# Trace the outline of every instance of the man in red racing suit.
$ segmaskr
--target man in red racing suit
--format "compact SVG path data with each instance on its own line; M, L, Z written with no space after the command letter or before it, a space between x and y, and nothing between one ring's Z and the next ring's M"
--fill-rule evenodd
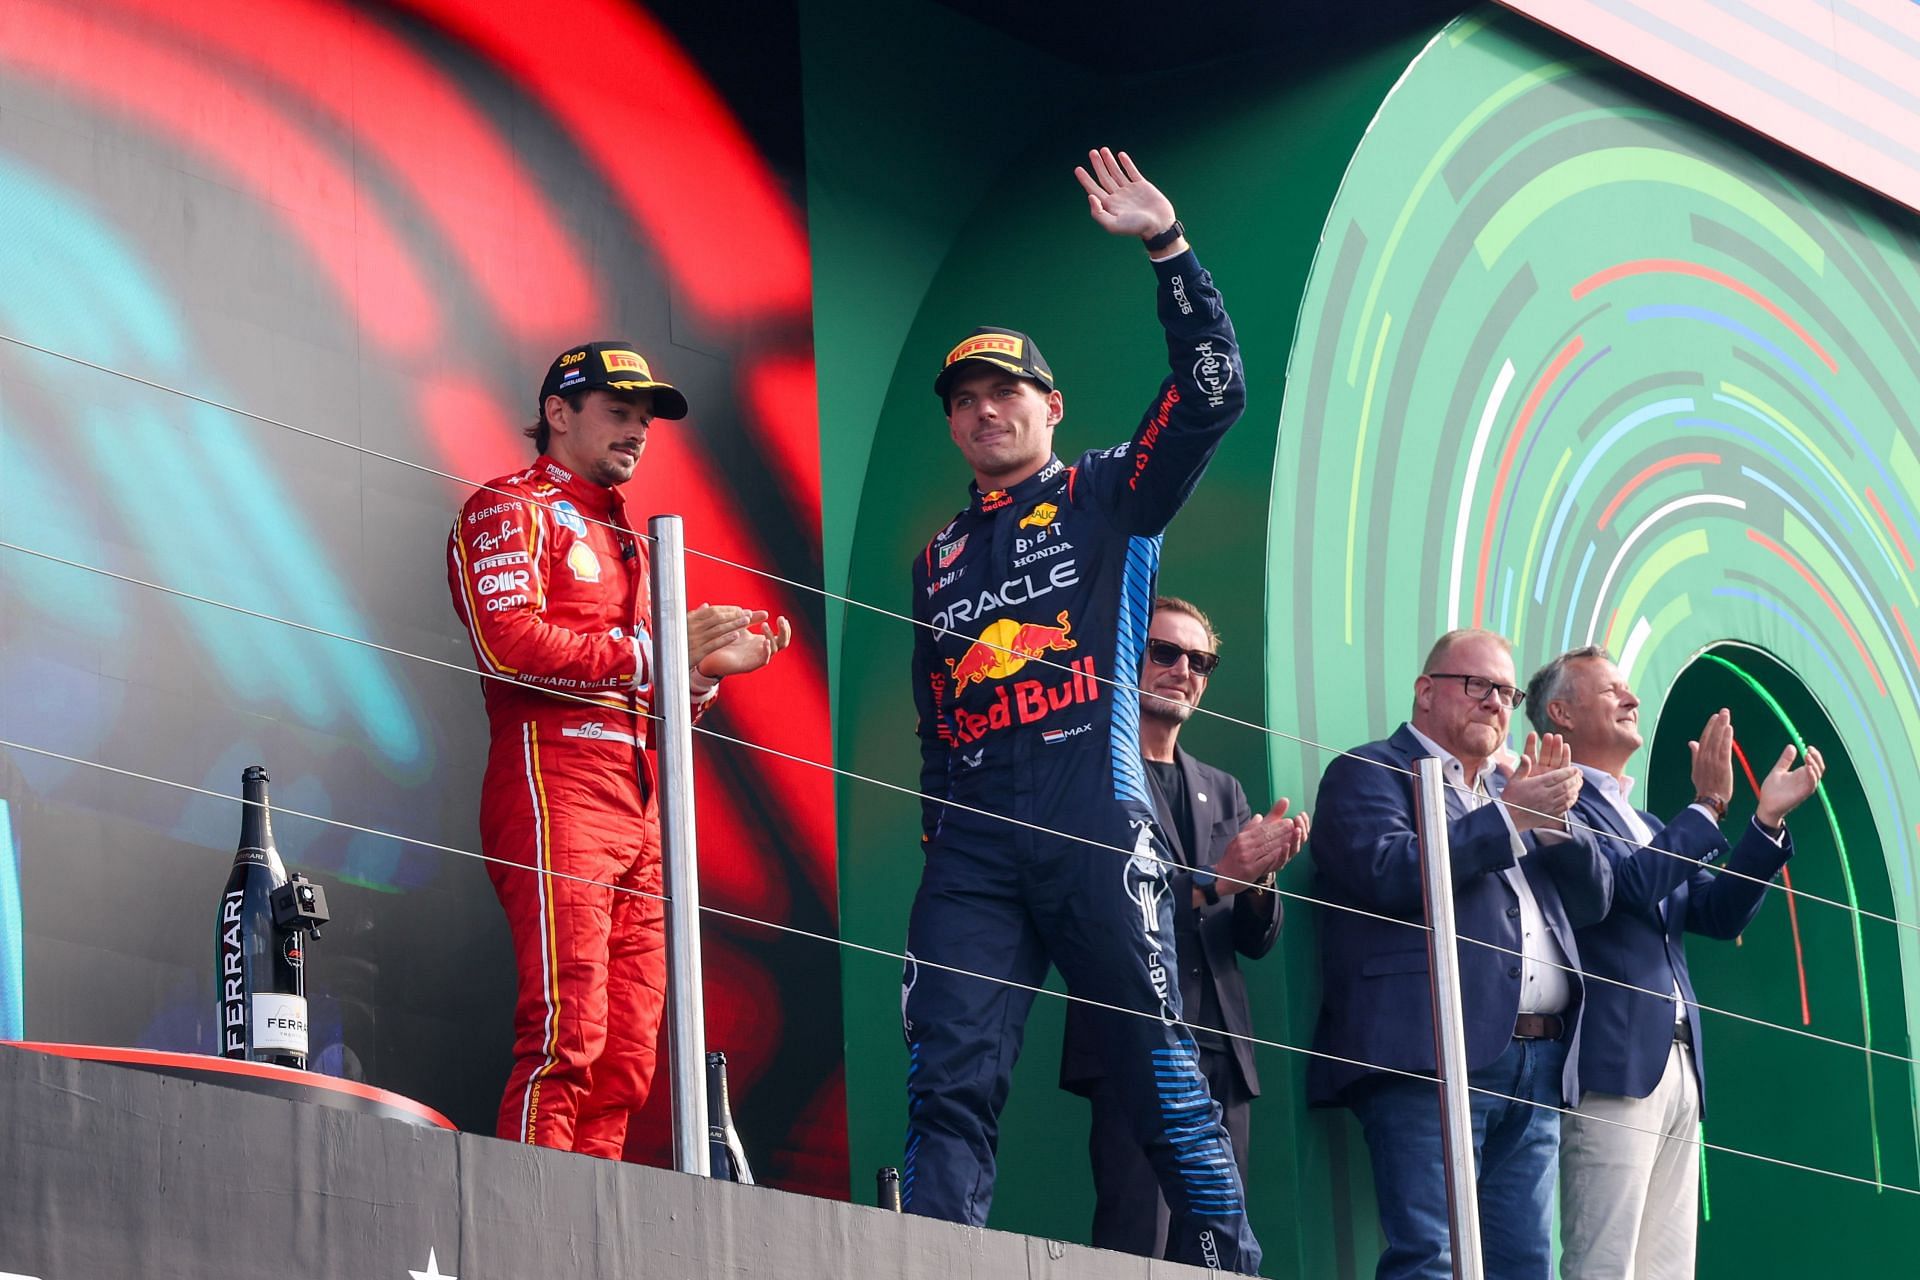
M600 342L577 346L556 359L541 389L539 421L527 430L541 454L529 468L484 485L466 502L448 539L449 585L481 672L492 738L481 800L481 842L491 880L508 918L520 981L514 1020L514 1066L501 1104L497 1133L512 1140L620 1159L630 1113L642 1104L651 1084L666 975L654 766L647 752L652 645L647 545L632 532L618 487L632 477L653 418L684 418L686 398L651 374L629 342ZM762 667L788 641L787 621L733 606L703 606L688 615L695 715L712 700L721 677Z

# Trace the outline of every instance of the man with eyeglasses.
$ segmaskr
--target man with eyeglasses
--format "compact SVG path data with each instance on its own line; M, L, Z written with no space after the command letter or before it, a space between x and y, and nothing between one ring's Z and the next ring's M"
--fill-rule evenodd
M1612 897L1612 870L1590 837L1566 823L1583 781L1558 735L1530 735L1510 776L1495 765L1514 708L1523 701L1507 639L1482 629L1450 631L1435 643L1416 679L1411 719L1388 739L1358 748L1328 764L1319 789L1309 852L1319 876L1323 998L1308 1069L1309 1104L1350 1107L1362 1127L1371 1158L1384 1248L1375 1272L1379 1280L1450 1277L1452 1259L1437 1088L1407 1074L1436 1072L1435 1038L1413 776L1419 758L1437 756L1443 763L1466 1049L1482 1243L1488 1280L1549 1280L1552 1258L1551 1221L1561 1106L1578 1102L1582 984L1574 930L1604 918Z
M1283 910L1272 880L1302 846L1310 829L1307 815L1289 816L1290 801L1282 797L1267 815L1254 814L1237 779L1191 756L1178 745L1179 732L1197 709L1219 660L1219 637L1200 608L1178 597L1156 598L1140 679L1140 746L1153 796L1156 821L1177 865L1169 873L1182 1005L1211 1095L1221 1108L1243 1184L1247 1173L1250 1101L1260 1093L1246 984L1235 953L1259 960L1274 947ZM1090 1010L1074 1003L1067 1010L1060 1085L1091 1100L1090 1160L1096 1197L1090 1243L1099 1247L1151 1257L1165 1256L1170 1213L1124 1103L1105 1068Z
M1124 689L1141 671L1162 536L1244 406L1244 379L1232 325L1169 200L1122 154L1101 148L1076 172L1091 218L1107 232L1138 239L1151 265L1168 370L1127 442L1064 462L1052 450L1064 397L1028 334L982 326L950 348L934 381L952 439L973 477L967 504L913 559L911 596L916 626L912 684L919 716L925 867L909 921L902 1010L909 1049L907 1142L902 1168L902 1206L909 1212L983 1226L993 1198L999 1120L1032 1001L1052 962L1074 995L1102 1006L1094 1020L1105 1063L1170 1205L1170 1254L1180 1262L1256 1274L1261 1260L1227 1134L1206 1088L1174 978L1173 898L1139 746L1139 700Z
M1691 747L1692 802L1666 823L1632 805L1627 765L1643 743L1638 721L1639 701L1606 649L1591 645L1558 656L1529 681L1527 707L1536 728L1562 733L1587 783L1570 816L1589 829L1614 871L1616 889L1609 915L1577 933L1585 965L1593 977L1587 1021L1592 1034L1583 1068L1586 1095L1564 1123L1560 1191L1564 1280L1689 1280L1694 1274L1700 1164L1695 1143L1704 1106L1699 1013L1682 940L1686 932L1726 940L1737 938L1758 913L1771 882L1793 853L1785 818L1815 793L1825 769L1821 753L1810 746L1801 767L1793 768L1797 747L1788 744L1760 784L1753 816L1732 846L1720 829L1734 791L1733 730L1727 709L1714 712ZM1703 868L1725 856L1730 874L1714 875Z

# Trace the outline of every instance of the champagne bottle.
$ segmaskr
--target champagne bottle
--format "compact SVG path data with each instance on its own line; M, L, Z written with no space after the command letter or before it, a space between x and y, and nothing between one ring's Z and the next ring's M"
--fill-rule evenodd
M710 1177L752 1185L754 1180L731 1115L725 1053L720 1051L709 1051L706 1056L709 1123Z
M272 900L274 891L287 883L289 877L272 840L265 769L255 764L243 772L243 813L239 844L221 900L216 922L217 1033L221 1056L304 1068L309 1048L301 932L276 928Z

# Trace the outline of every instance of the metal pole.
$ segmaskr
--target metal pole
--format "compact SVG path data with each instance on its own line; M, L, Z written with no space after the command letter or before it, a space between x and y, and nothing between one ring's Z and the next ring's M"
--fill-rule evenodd
M1424 756L1417 761L1416 812L1428 939L1446 1186L1451 1225L1453 1276L1458 1280L1482 1280L1484 1273L1478 1212L1476 1167L1474 1158L1448 832L1445 786L1440 759Z
M690 675L682 523L677 515L651 517L648 528L653 541L650 569L653 630L651 739L657 755L668 958L668 1006L670 1013L670 1080L676 1169L682 1172L711 1177L705 1069L706 1061L692 755Z

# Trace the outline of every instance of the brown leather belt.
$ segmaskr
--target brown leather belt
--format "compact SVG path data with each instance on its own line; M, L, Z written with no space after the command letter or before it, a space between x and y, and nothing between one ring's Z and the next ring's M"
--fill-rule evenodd
M1533 1039L1558 1040L1563 1036L1565 1029L1564 1019L1558 1014L1534 1014L1522 1013L1517 1015L1514 1032L1514 1039Z

